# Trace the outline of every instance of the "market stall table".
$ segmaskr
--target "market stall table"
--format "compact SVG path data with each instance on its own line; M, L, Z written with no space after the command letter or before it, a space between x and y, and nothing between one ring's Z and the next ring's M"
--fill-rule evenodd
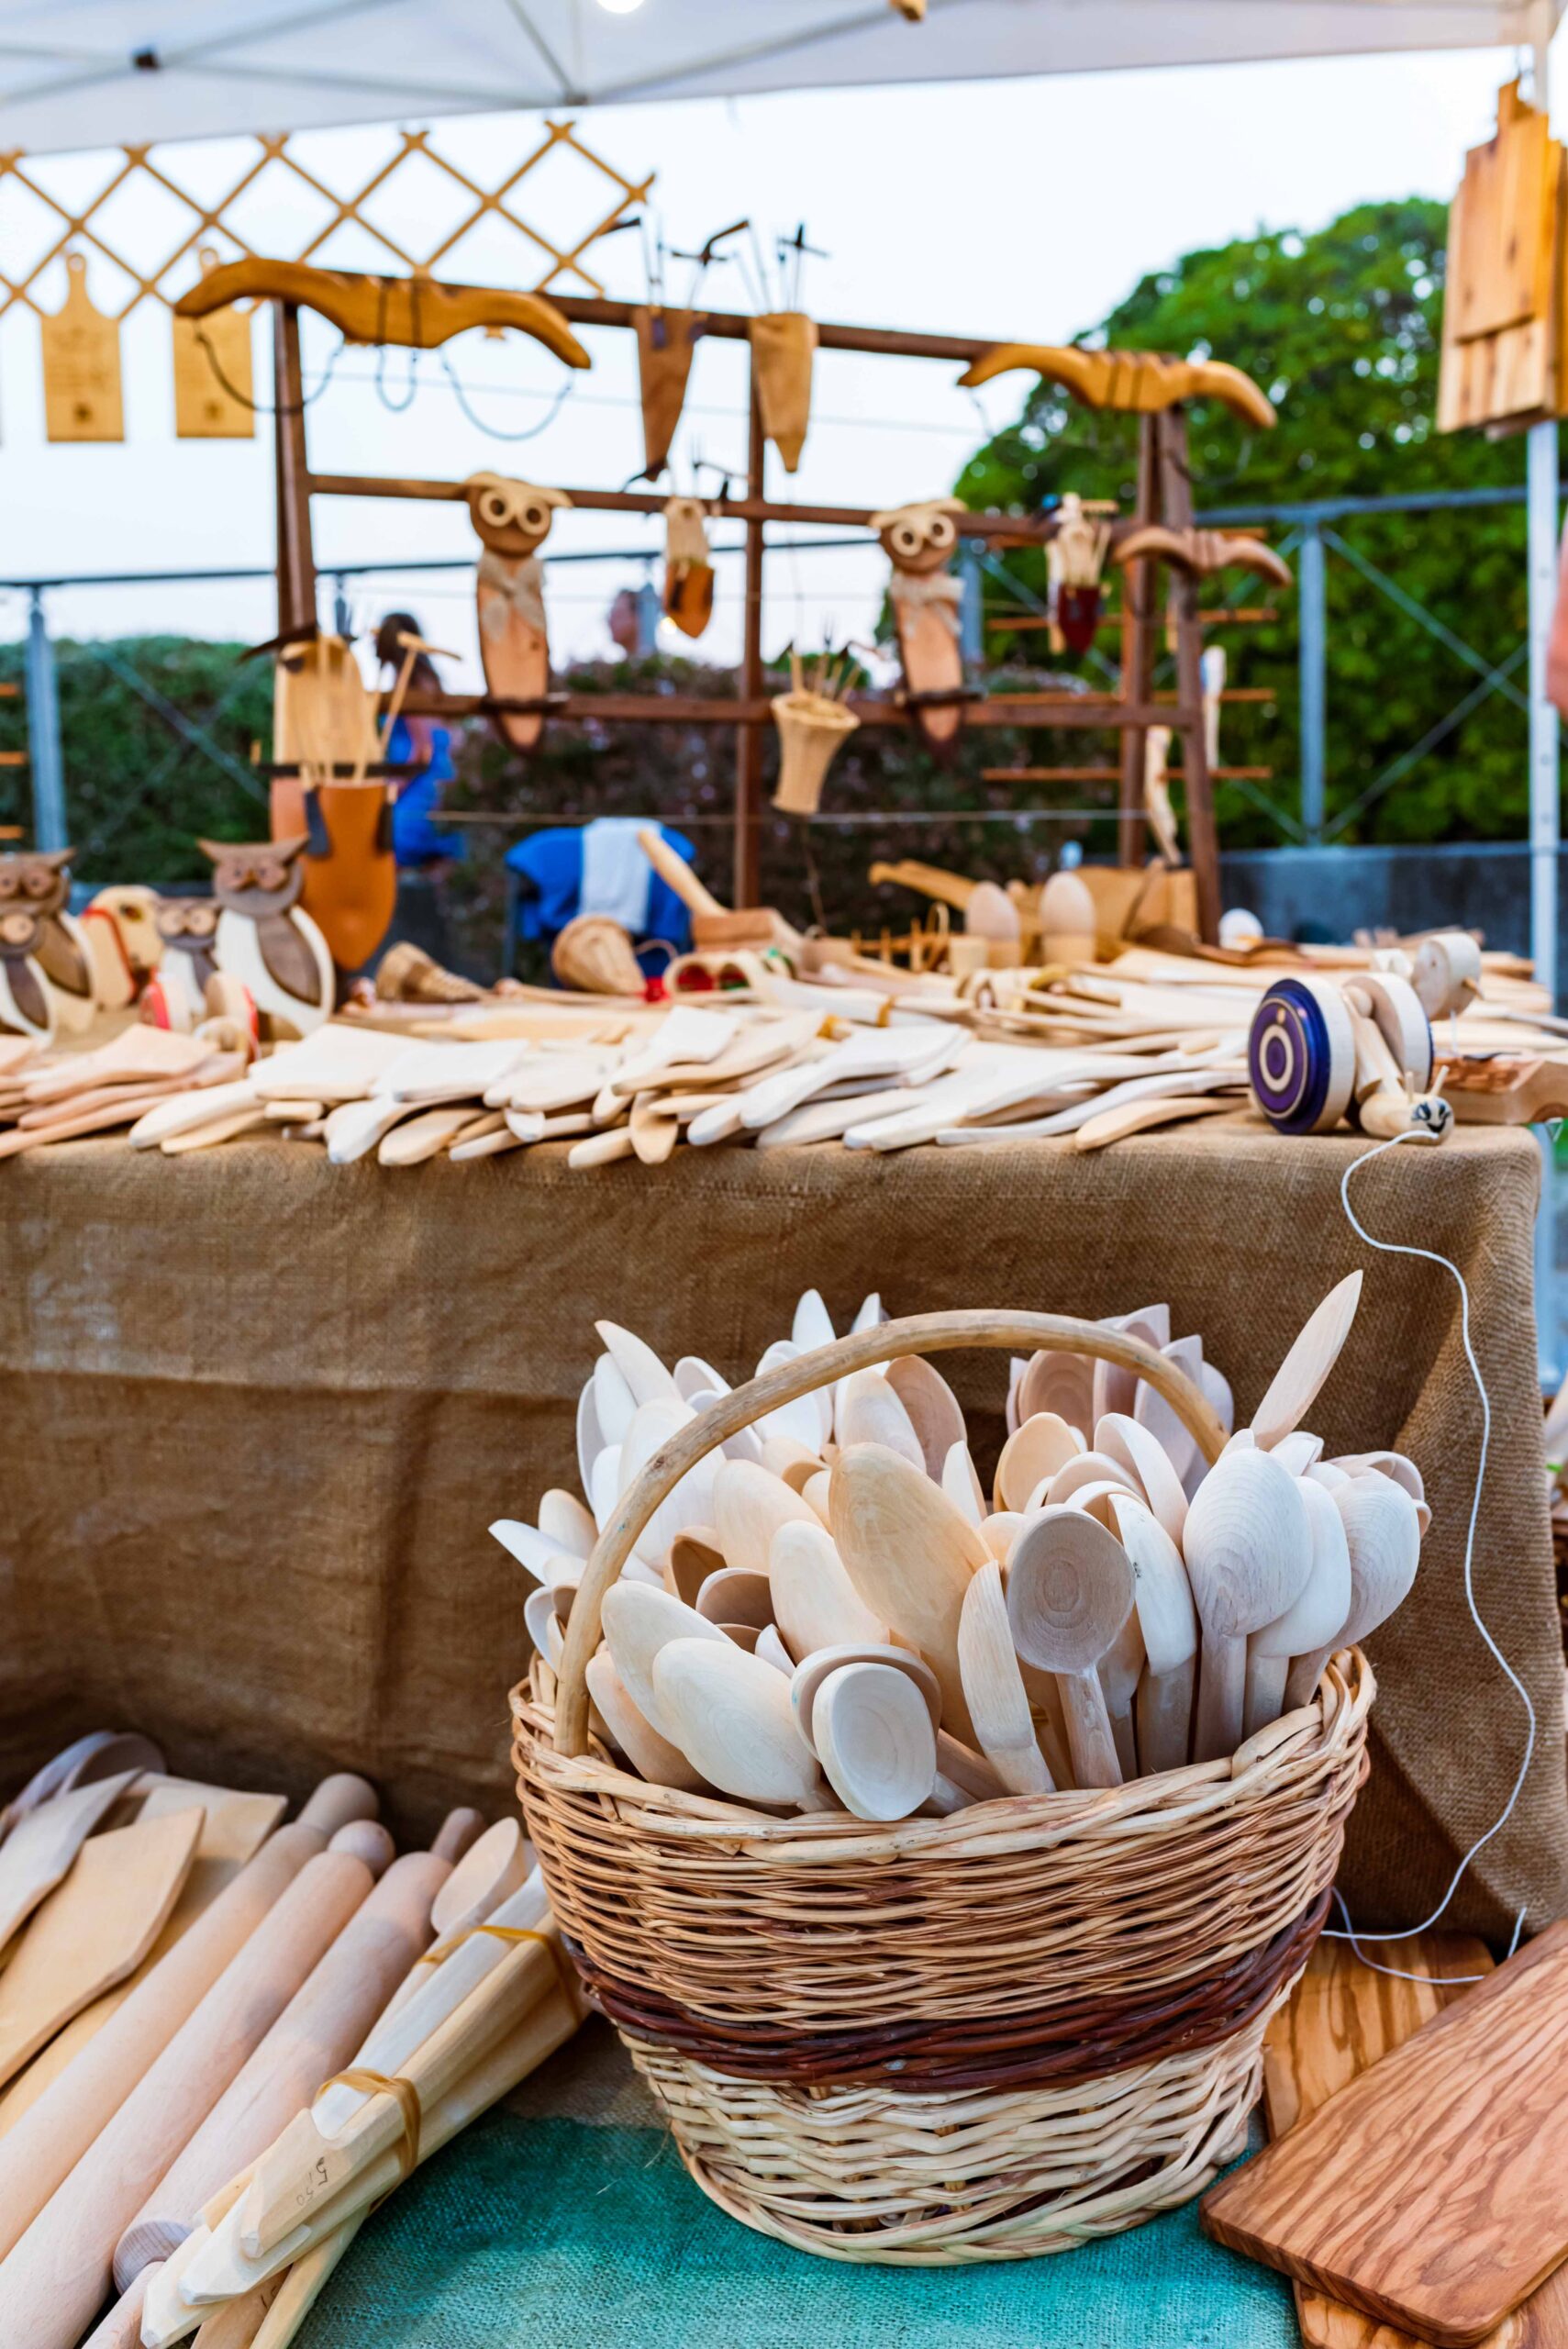
M552 1483L573 1483L574 1401L594 1353L593 1319L610 1312L672 1356L694 1347L740 1378L815 1284L842 1322L873 1287L899 1313L986 1302L1100 1316L1168 1297L1176 1331L1198 1327L1247 1417L1284 1345L1330 1284L1360 1266L1367 1280L1353 1338L1318 1410L1329 1451L1375 1439L1413 1455L1435 1515L1411 1601L1370 1643L1382 1690L1373 1718L1373 1774L1354 1814L1342 1886L1359 1923L1415 1924L1439 1902L1460 1855L1501 1811L1523 1751L1524 1710L1468 1618L1462 1566L1482 1417L1462 1350L1458 1290L1440 1265L1368 1251L1343 1216L1339 1183L1365 1143L1349 1135L1288 1142L1241 1113L1084 1155L1065 1142L872 1156L838 1150L687 1152L662 1167L570 1174L555 1145L485 1166L339 1167L284 1142L242 1141L179 1163L90 1141L17 1160L0 1173L0 1362L8 1376L0 1439L0 1570L9 1604L0 1665L0 1775L16 1779L72 1731L111 1721L147 1729L189 1775L302 1788L328 1766L375 1778L399 1830L428 1830L452 1800L502 1799L508 1786L506 1687L524 1664L523 1576L484 1529ZM1470 1869L1446 1921L1505 1939L1523 1901L1533 1930L1563 1909L1568 1877L1562 1680L1535 1376L1530 1256L1540 1159L1527 1132L1462 1129L1444 1143L1388 1152L1354 1179L1355 1208L1379 1239L1440 1251L1462 1267L1493 1425L1474 1563L1478 1604L1537 1707L1535 1765L1511 1820ZM1002 1418L1000 1364L960 1354L947 1364L965 1407Z

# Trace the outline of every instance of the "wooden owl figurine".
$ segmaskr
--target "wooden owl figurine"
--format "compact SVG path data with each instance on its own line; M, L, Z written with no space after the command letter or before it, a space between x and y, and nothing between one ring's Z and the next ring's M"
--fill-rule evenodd
M147 991L142 1013L151 1023L186 1033L193 1032L208 1015L207 986L217 972L216 940L220 916L218 905L206 898L160 898L154 917L161 951L158 967Z
M43 919L28 907L14 900L0 909L0 1030L18 1032L42 1044L54 1041L58 997L46 981L39 959L42 940Z
M304 1036L327 1020L335 1006L333 960L321 932L299 903L305 878L303 859L307 835L290 840L238 845L200 841L198 844L214 867L213 894L217 911L213 953L219 972L241 982L272 1035Z
M477 601L481 653L487 685L497 698L540 699L549 692L550 668L543 573L537 551L550 533L555 511L572 504L565 493L482 472L463 484L472 518L484 547L477 568ZM531 749L542 732L543 713L499 713L495 720L504 740L518 750Z
M962 585L945 568L959 542L955 517L964 510L961 500L942 498L915 503L871 516L871 522L893 564L889 591L905 680L904 698L928 747L939 757L951 756L960 731L965 690L960 629Z
M91 1024L96 1009L93 962L85 934L68 908L72 849L50 852L30 851L0 855L0 914L17 906L36 915L39 926L34 958L55 1001L53 1024L57 1033L83 1033Z

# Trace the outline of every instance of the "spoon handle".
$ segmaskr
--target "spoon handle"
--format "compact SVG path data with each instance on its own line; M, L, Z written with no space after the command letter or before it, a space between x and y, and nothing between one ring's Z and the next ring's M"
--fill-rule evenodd
M1290 1664L1284 1690L1284 1709L1294 1709L1309 1704L1313 1699L1324 1669L1336 1647L1332 1644L1293 1660Z
M1193 1759L1199 1763L1229 1757L1242 1741L1244 1724L1247 1642L1245 1637L1211 1637L1206 1633L1202 1645L1202 1656Z
M1125 1699L1114 1704L1106 1694L1106 1708L1123 1782L1135 1778L1139 1773L1133 1718L1133 1697L1130 1693ZM1102 1693L1105 1693L1105 1683L1101 1680Z
M1196 1676L1196 1652L1186 1662L1163 1674L1146 1673L1140 1682L1136 1703L1138 1748L1142 1774L1151 1776L1184 1767L1188 1759L1194 1692Z
M1280 1717L1284 1704L1290 1659L1256 1653L1250 1642L1246 1666L1244 1727L1245 1735L1249 1737Z
M1093 1669L1082 1674L1055 1675L1062 1698L1075 1783L1081 1788L1113 1787L1123 1784L1124 1780L1110 1719L1096 1673Z

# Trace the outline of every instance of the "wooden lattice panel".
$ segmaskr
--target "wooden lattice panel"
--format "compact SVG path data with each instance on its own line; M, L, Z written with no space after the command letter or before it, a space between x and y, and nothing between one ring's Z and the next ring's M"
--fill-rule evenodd
M476 226L494 221L513 234L520 245L517 267L507 282L539 293L568 278L592 295L606 290L583 260L596 239L620 226L649 196L654 174L634 184L579 138L571 120L545 123L543 135L488 188L431 144L428 130L398 131L396 147L349 195L330 187L293 150L287 135L247 140L244 164L221 197L206 199L182 182L178 148L128 147L119 152L97 193L78 206L54 192L24 153L0 151L0 191L9 178L51 215L50 240L22 276L11 277L0 269L0 317L18 303L48 316L38 289L46 272L68 252L96 251L125 273L133 290L110 318L121 319L150 297L172 305L189 281L189 265L171 285L171 276L217 236L241 256L257 251L235 217L239 201L271 165L278 165L328 206L328 217L293 254L268 244L269 258L310 261L345 225L355 225L374 239L397 270L431 272ZM550 155L563 147L605 182L606 208L574 243L563 247L525 214L517 192ZM459 193L462 208L427 251L413 250L362 209L372 197L385 193L415 161L443 175ZM139 184L154 185L184 207L190 220L161 260L127 250L127 238L103 219L111 200Z

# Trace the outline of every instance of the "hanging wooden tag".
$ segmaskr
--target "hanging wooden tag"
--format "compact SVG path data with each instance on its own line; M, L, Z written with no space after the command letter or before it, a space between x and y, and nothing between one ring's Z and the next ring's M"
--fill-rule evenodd
M666 537L663 604L666 614L684 633L694 639L701 636L708 623L713 607L714 576L700 500L675 496L665 506Z
M638 345L639 388L645 447L644 476L655 479L666 463L684 405L694 350L703 326L703 315L683 310L639 306L633 312Z
M86 289L86 257L75 251L67 252L68 291L61 311L40 318L47 437L50 442L123 441L124 430L118 321L97 311Z
M254 438L255 419L250 314L228 304L199 318L172 316L172 340L176 435L182 438ZM203 277L218 266L218 255L206 247L198 254Z
M806 434L810 408L813 355L818 340L816 322L800 312L783 312L758 316L750 321L749 333L764 433L776 445L787 473L795 472Z

